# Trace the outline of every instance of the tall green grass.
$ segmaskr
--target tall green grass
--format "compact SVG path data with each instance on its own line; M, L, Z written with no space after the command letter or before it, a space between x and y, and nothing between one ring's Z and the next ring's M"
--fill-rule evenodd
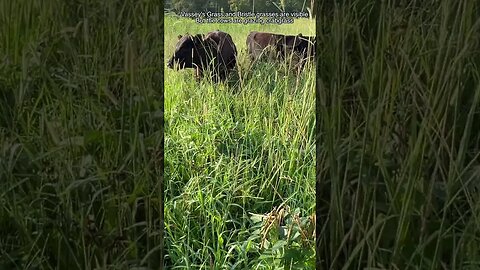
M254 66L248 61L245 42L248 33L254 30L290 34L314 35L314 26L312 21L298 19L294 25L269 25L197 24L193 21L173 16L165 16L165 57L169 58L173 54L178 35L204 33L218 29L231 34L239 52L239 65L225 84L213 84L207 80L195 82L192 69L177 71L165 69L165 239L166 264L169 269L308 269L314 268L314 164L315 157L314 146L314 103L315 71L313 65L309 65L305 71L298 75L287 65L261 62Z
M162 136L161 121L163 108L162 95L162 9L159 1L65 1L58 0L32 1L20 0L16 1L0 0L0 269L132 269L136 267L158 268L161 260L160 210L161 206L159 182L162 171L160 164Z
M317 85L319 133L317 153L318 163L317 221L319 233L317 240L317 258L321 269L478 269L480 265L480 233L479 170L480 112L479 108L480 88L479 72L480 58L480 13L477 1L386 1L358 0L331 6L328 11L319 12L323 46L319 46L319 78Z

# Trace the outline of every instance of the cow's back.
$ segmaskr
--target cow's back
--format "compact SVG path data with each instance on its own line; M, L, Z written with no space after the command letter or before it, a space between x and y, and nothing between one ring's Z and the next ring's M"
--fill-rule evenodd
M279 38L278 35L272 33L252 31L247 37L246 43L249 54L250 54L251 58L256 58L260 56L266 48L270 46L275 47L278 42Z
M236 60L237 50L232 38L229 34L218 30L210 32L205 36L205 40L213 40L217 45L218 53L218 57L223 60L225 65L229 68L234 68L236 64Z

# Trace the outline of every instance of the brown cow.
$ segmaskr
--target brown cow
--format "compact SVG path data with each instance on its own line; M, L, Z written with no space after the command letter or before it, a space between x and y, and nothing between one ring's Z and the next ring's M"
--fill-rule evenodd
M304 36L300 33L299 35L285 35L252 31L247 37L246 43L251 61L262 58L265 54L269 58L283 60L288 57L292 52L300 56L300 61L305 62L305 61L313 58L315 54L315 46L316 44L314 36Z
M266 56L271 59L273 58L277 58L277 53L279 52L278 47L279 42L281 42L279 38L281 36L271 33L265 33L263 32L251 31L247 37L246 43L248 51L251 61L262 58L262 56Z
M236 67L236 59L237 51L230 34L218 30L216 31L210 32L205 35L199 34L192 36L193 35L180 36L176 46L175 53L168 62L168 68L174 68L174 63L178 63L177 67L181 69L186 68L195 68L197 81L203 77L204 71L211 71L215 82L225 80L229 72Z

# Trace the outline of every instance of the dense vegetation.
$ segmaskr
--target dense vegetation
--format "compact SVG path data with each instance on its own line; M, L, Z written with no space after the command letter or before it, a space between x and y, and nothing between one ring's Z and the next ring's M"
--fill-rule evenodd
M165 54L167 58L173 54L179 33L204 33L219 29L231 35L239 53L238 69L231 74L228 83L216 85L206 80L195 82L192 69L177 71L170 69L165 70L165 240L166 263L169 269L281 269L314 269L314 204L315 162L314 131L315 119L314 108L315 66L310 63L300 75L291 70L290 63L260 62L253 66L247 56L245 43L248 33L253 30L290 34L315 35L313 20L301 19L286 25L197 24L192 20L171 16L165 16Z
M157 1L73 1L51 0L40 1L20 0L0 0L0 269L131 269L142 266L155 270L161 262L160 178L162 174L161 157L163 134L161 127L162 111L163 30L162 19L163 10Z
M323 269L364 269L368 267L384 269L479 269L480 265L480 63L480 23L479 2L474 0L416 1L389 1L355 0L339 5L325 4L317 14L320 46L317 87L317 103L319 136L317 142L317 203L318 258Z
M165 179L166 233L166 264L185 268L236 267L240 269L268 269L292 263L299 269L308 269L312 264L313 159L317 156L317 258L322 269L478 269L480 265L480 72L480 14L478 0L379 1L354 0L335 5L333 1L322 1L318 11L317 121L317 154L313 154L313 89L315 74L312 66L299 76L289 74L284 66L261 64L252 69L244 58L230 84L215 87L209 81L193 82L191 73L168 71L165 79L166 159ZM156 268L161 260L160 209L163 100L162 91L163 11L157 1L48 1L0 0L0 269L109 269ZM251 28L273 32L314 34L305 20L289 26L202 26L169 17L165 53L171 54L177 32L206 32L216 27L231 33L244 56L244 37ZM245 1L217 1L217 7L206 1L189 1L192 11L199 9L251 11ZM282 0L264 9L282 10ZM283 221L280 226L268 226Z
M298 269L312 268L314 255L313 235L314 179L314 71L311 65L301 76L289 75L285 67L265 64L249 69L245 60L230 85L216 86L207 81L196 83L189 72L168 71L165 84L167 94L165 116L167 131L163 150L163 111L163 10L158 1L72 1L52 0L37 2L0 0L0 269L157 269L162 261L161 181L163 173L162 153L166 154L165 187L165 241L166 265L187 268L235 266L240 269L255 267L267 269L292 263ZM170 54L179 32L207 32L207 28L197 28L194 22L169 18L166 53ZM296 33L299 28L306 34L314 33L311 21L301 20L287 28L271 27L272 31ZM241 50L248 29L211 25L232 33Z

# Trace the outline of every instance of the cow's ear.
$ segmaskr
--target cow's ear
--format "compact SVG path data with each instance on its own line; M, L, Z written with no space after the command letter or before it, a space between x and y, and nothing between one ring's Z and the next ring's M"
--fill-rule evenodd
M181 39L182 37L182 35L178 35L178 39Z
M299 35L299 37L303 37L302 33L299 33L298 37Z

